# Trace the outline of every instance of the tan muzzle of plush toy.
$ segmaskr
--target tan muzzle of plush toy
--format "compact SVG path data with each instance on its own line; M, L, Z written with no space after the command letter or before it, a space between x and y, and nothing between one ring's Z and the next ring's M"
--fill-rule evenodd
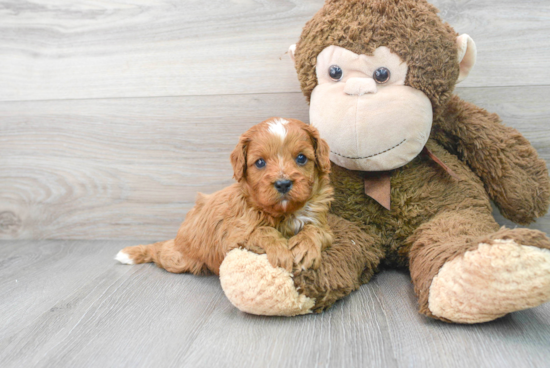
M311 95L310 114L311 124L317 127L331 148L331 161L350 170L373 171L391 170L405 165L421 152L427 141L431 130L433 113L430 101L426 95L418 90L405 85L408 68L406 64L386 47L379 47L372 56L359 55L338 46L329 46L320 53L317 59L316 71L318 83Z

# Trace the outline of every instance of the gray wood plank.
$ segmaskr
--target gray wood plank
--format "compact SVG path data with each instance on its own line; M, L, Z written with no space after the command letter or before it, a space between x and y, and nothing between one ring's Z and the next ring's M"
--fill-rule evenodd
M469 77L460 86L469 87L540 85L549 85L550 73L548 67L550 48L550 2L543 0L531 0L518 2L514 0L483 0L479 1L461 0L427 0L440 9L440 17L451 25L460 34L465 33L470 35L475 41L477 48L477 62Z
M7 0L0 5L0 101L197 95L298 92L299 88L294 69L286 53L289 45L296 42L304 25L323 4L323 0L293 1L272 0L264 1L175 1L130 0L123 2L92 2L80 0L67 3L44 1L22 2L18 0ZM544 0L506 1L433 0L441 10L441 16L460 33L468 33L476 40L479 52L477 65L469 79L464 82L465 87L484 86L549 85L550 81L550 3Z
M406 272L389 271L379 274L375 283L364 286L375 288L388 321L389 331L394 352L399 359L399 366L408 367L488 367L492 368L509 367L543 367L548 365L550 354L548 347L550 343L550 303L532 309L514 313L492 322L474 325L449 324L427 318L416 313L416 298L410 282L410 278Z
M132 0L121 2L91 2L82 0L65 3L43 1L23 2L13 0L2 2L0 9L0 66L0 100L25 100L192 95L298 91L298 86L290 60L285 54L290 44L296 41L303 23L320 7L320 1L214 1Z
M372 281L322 314L290 318L257 317L239 312L227 301L215 276L197 277L189 274L177 275L166 272L151 265L126 266L117 264L112 258L118 249L129 242L65 241L12 242L1 241L0 259L8 270L0 275L0 294L5 295L0 322L17 321L18 328L0 329L0 366L5 367L142 367L159 366L226 367L335 366L358 367L493 367L544 366L549 358L550 328L550 304L514 314L491 323L472 326L451 325L428 319L416 313L416 302L408 274L397 271L384 271ZM27 253L32 245L39 249L40 255L32 257ZM27 281L15 291L11 286L15 279ZM33 308L19 308L20 303L26 303ZM42 270L29 273L38 264ZM29 311L35 311L37 315L28 316Z
M74 302L62 304L61 300L66 296L67 292L81 287L108 271L112 271L112 263L105 260L107 255L114 257L119 248L134 244L134 242L72 241L60 241L50 242L30 240L28 241L0 242L0 287L2 298L0 298L0 313L3 317L0 321L0 340L3 340L32 323L43 314L50 314L55 316L67 308L71 308ZM116 271L130 272L130 269ZM111 276L120 276L123 272Z
M297 94L256 95L137 99L25 102L0 103L0 238L76 238L87 239L110 238L162 238L173 237L185 214L193 206L197 191L209 193L233 183L229 155L237 142L239 135L251 126L271 116L284 116L307 120L307 107L303 98Z
M380 339L377 315L381 315L374 297L360 298L348 309L339 308L326 317L314 315L302 319L257 317L240 313L225 299L217 278L170 274L151 265L127 266L119 265L111 259L122 244L112 241L108 243L91 242L71 243L76 250L87 247L96 251L86 257L104 261L92 270L72 270L73 274L89 272L93 275L85 282L70 280L59 289L66 294L58 299L49 294L40 303L42 313L17 331L3 332L0 338L0 363L3 367L18 366L68 366L72 367L123 366L141 367L152 366L259 366L283 366L293 361L302 361L303 365L345 362L352 366L359 366L361 361L373 362L373 366L395 366L387 340ZM18 290L22 299L34 293L41 293L43 285L39 282ZM0 317L20 321L25 311L18 308L6 308L6 313ZM24 276L23 271L25 261L32 265L36 260L19 260L19 273L3 277L9 284L14 278ZM0 246L0 256L26 253L25 247L14 247L9 251ZM57 259L44 258L45 267L53 275ZM58 241L40 241L40 248L57 247ZM6 304L15 304L12 291ZM72 262L70 254L64 263ZM364 328L363 323L367 323L373 328Z
M232 183L232 171L228 158L241 132L270 116L286 116L308 121L308 108L300 93L285 94L205 96L166 98L12 102L0 103L0 239L41 239L168 239L173 237L186 213L193 206L197 191L211 193ZM550 161L550 105L548 99L550 87L509 87L505 88L462 88L457 91L464 98L500 114L506 124L517 128L532 142L543 158ZM532 227L550 231L550 215ZM500 217L501 222L512 226Z

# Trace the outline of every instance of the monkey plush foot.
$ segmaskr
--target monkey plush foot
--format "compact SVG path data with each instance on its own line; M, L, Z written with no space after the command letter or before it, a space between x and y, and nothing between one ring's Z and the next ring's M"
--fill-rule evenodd
M435 316L459 323L479 323L493 320L512 312L538 306L550 299L550 250L531 246L521 245L511 239L503 240L496 239L489 244L481 243L476 250L466 252L463 256L455 259L444 264L432 282L429 295L429 309Z
M264 315L292 316L310 313L315 304L315 300L302 295L297 291L292 278L292 274L282 268L275 268L269 262L266 255L260 255L241 249L235 249L228 253L220 267L220 277L221 285L226 295L233 305L242 311L252 314Z

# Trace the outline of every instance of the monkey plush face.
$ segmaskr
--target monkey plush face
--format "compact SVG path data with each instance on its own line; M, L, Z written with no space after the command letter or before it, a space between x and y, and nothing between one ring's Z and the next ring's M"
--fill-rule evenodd
M310 107L310 121L320 132L331 148L331 161L350 170L378 171L395 169L409 162L421 152L429 137L433 116L431 101L423 92L405 85L408 69L407 65L387 48L383 46L376 49L372 56L360 55L344 48L332 45L327 47L318 55L316 67L317 85L311 94Z
M424 0L326 0L325 4L304 27L299 42L288 50L295 63L302 91L310 103L310 120L330 146L332 162L351 170L380 171L395 169L408 163L421 152L430 134L432 121L436 124L452 95L455 85L466 77L475 63L476 49L473 40L467 35L460 36L438 17L436 8Z

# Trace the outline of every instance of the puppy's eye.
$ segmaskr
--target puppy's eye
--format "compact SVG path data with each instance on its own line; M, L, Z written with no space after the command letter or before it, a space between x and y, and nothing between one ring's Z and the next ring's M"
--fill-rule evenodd
M380 67L375 72L374 71L373 78L376 82L376 83L381 84L385 83L389 81L391 75L390 71L386 68L384 67Z
M296 161L298 165L304 165L306 164L308 160L306 156L304 154L300 154L296 157Z
M262 159L261 158L259 159L255 162L255 166L260 169L265 167L266 166L266 162Z
M337 65L333 65L329 67L329 74L330 78L336 81L338 81L342 78L343 72L341 68Z

